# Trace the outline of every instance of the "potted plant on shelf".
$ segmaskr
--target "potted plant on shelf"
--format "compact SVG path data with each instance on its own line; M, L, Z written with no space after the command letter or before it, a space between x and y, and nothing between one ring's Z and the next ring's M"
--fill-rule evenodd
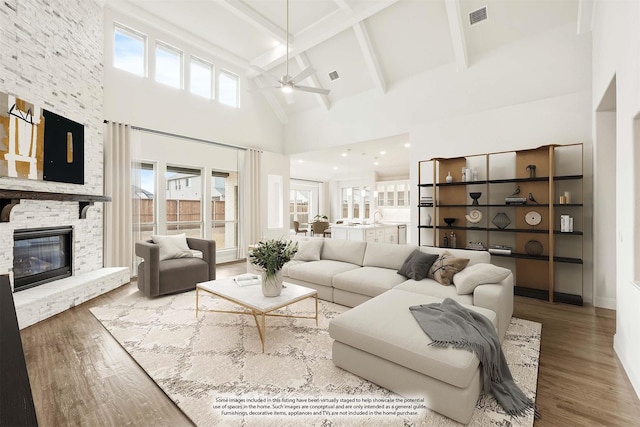
M251 251L249 258L250 262L263 270L262 277L262 291L265 296L270 297L279 296L282 290L282 267L294 257L298 250L298 246L297 242L289 241L284 241L280 239L272 239L259 242Z

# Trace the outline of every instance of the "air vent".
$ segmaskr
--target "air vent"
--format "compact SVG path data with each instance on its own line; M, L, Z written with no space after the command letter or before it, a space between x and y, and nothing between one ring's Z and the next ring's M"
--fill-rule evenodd
M470 13L469 14L470 25L472 26L473 25L483 21L487 19L487 10L486 6L481 8Z
M337 71L333 70L335 71L333 71L329 73L329 77L331 81L335 81L335 80L339 79L339 75L338 75Z

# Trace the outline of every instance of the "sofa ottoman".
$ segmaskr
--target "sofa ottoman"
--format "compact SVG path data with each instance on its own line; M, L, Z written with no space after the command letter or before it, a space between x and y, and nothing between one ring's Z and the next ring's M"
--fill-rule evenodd
M482 387L479 359L468 351L450 348L444 349L429 346L431 339L423 331L409 310L409 306L441 302L440 298L399 289L391 289L355 307L331 320L329 327L330 336L334 339L332 359L335 365L405 397L423 397L426 407L464 424L469 423ZM497 316L493 311L476 306L464 305L486 316L497 326Z

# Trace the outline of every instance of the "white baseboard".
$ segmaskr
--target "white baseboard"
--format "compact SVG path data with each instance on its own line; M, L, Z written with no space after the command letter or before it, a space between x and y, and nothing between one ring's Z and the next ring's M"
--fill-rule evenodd
M615 298L595 297L594 302L594 306L596 307L614 310L616 310L616 300Z
M619 340L617 338L617 333L614 336L614 341L613 345L615 353L622 364L626 374L639 399L640 399L640 372L636 372L633 370L634 366L633 361L629 361L624 358L625 353L624 349L620 348L621 345Z

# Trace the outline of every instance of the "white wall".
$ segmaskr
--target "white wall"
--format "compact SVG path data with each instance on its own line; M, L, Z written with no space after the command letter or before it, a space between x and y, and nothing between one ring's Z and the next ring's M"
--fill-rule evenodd
M636 391L640 397L640 314L640 287L634 280L634 269L635 252L640 250L640 243L633 240L634 232L640 225L635 201L638 197L636 175L639 141L634 139L634 120L640 110L640 36L640 3L632 0L618 1L596 1L593 31L593 91L592 110L594 114L614 75L616 79L616 113L617 117L616 130L616 225L606 233L614 237L617 256L616 277L616 334L614 338L614 348L624 367ZM613 171L599 170L596 172L604 174ZM596 146L603 141L595 140ZM596 202L595 207L597 213L599 208ZM602 268L612 268L603 264Z
M283 126L275 116L260 93L250 93L246 90L252 86L244 76L246 70L215 57L207 50L208 46L194 46L186 41L139 20L106 8L104 23L104 114L106 119L157 130L224 143L264 149L274 152L282 152ZM188 62L192 54L213 63L217 69L224 68L240 76L240 108L232 108L211 100L190 94L188 90L179 90L155 82L153 65L154 61L150 60L149 77L143 78L113 67L113 29L114 21L147 34L148 53L153 58L157 39L183 50L183 60Z
M102 8L93 1L61 0L54 2L43 0L23 0L3 3L0 8L0 91L17 97L84 125L84 185L1 177L0 188L38 191L103 195L103 187L102 58ZM0 274L9 273L13 266L13 230L18 229L69 225L73 226L73 275L103 268L102 245L103 203L97 203L90 209L86 219L79 219L78 202L69 202L24 200L11 211L11 222L0 223ZM75 297L69 294L69 304Z
M264 152L262 156L261 167L261 173L262 177L260 185L261 201L262 210L261 211L261 222L265 238L270 239L288 238L290 232L289 223L289 202L290 180L289 167L290 161L289 157L274 153ZM274 175L282 177L282 196L281 205L283 217L282 220L282 227L268 228L268 211L267 207L275 201L269 199L268 182L267 176Z

